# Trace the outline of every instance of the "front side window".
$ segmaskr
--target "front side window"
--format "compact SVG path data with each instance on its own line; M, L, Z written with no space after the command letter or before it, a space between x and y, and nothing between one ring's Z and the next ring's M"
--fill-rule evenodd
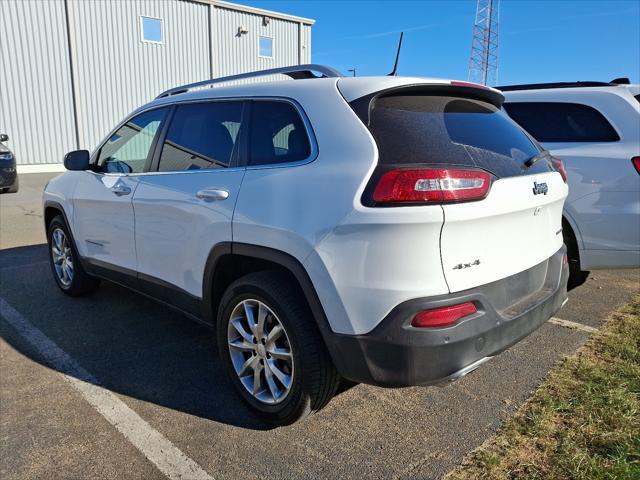
M252 116L250 132L250 165L261 165L292 162L306 160L311 156L311 146L305 125L296 108L287 102L269 101L255 101L252 107Z
M97 163L98 171L106 173L139 173L143 172L156 134L167 113L167 108L159 108L141 114L129 120L113 134L100 150Z
M269 57L269 58L273 57L273 39L269 37L259 36L259 56L264 57Z
M234 149L238 141L242 117L243 102L208 102L179 105L171 121L163 146L158 171L173 171L218 168L223 168L231 165L233 157Z
M621 139L613 127L599 111L587 105L572 103L544 102L515 102L504 104L504 108L511 117L540 142L613 142Z
M162 20L157 18L141 16L140 18L141 32L141 38L143 42L159 43L163 43L163 35Z

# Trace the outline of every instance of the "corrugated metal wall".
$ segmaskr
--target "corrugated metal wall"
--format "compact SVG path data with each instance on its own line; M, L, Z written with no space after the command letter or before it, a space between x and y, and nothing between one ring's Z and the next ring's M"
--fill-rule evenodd
M70 2L71 27L75 33L74 44L77 78L78 111L80 130L80 141L83 147L92 148L126 115L137 107L149 101L167 88L210 78L209 21L209 6L201 3L181 1L133 0L123 2L101 0L88 2L82 0ZM160 44L141 41L140 16L162 18L164 42Z
M311 63L311 52L312 44L311 40L312 36L312 26L307 24L303 24L301 28L302 28L303 37L302 38L302 59L301 63Z
M277 19L270 19L268 25L263 25L263 16L250 13L240 12L223 8L216 8L214 20L214 33L213 38L214 48L219 53L215 67L215 76L226 76L251 71L298 64L299 23ZM273 41L273 58L259 57L259 36L271 37ZM238 33L240 25L244 27L249 31L242 34ZM310 53L309 48L304 49Z
M0 0L0 131L11 137L10 145L20 164L59 163L65 152L76 148L75 120L77 119L79 148L93 149L124 116L168 88L209 78L257 70L311 62L311 25L272 17L264 26L262 15L209 4L204 0L91 0ZM141 42L140 16L160 18L163 23L163 44ZM259 57L258 36L273 37L273 58ZM247 27L248 32L238 36L239 26ZM64 5L68 9L68 25ZM303 48L299 54L300 38Z
M48 2L24 0L2 0L0 7L0 132L9 134L10 140L7 144L21 164L31 164L61 162L64 153L75 148L75 138L71 83L64 4L60 2Z

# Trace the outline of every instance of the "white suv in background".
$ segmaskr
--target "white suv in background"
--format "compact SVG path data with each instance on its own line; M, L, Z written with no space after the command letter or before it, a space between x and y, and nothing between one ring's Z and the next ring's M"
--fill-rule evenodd
M619 79L612 82L584 82L539 84L498 87L506 96L504 107L507 113L554 155L562 159L566 167L570 192L564 208L563 226L572 269L572 284L587 277L579 271L602 268L640 267L640 85L630 85L627 79Z
M473 84L437 79L386 77L345 78L329 67L306 65L224 78L171 89L127 117L93 152L77 151L65 155L66 173L50 181L44 192L44 215L53 275L62 292L74 296L94 290L100 279L111 280L216 326L219 355L241 397L266 421L286 425L320 408L335 394L340 378L386 386L434 384L459 378L535 330L565 303L568 271L560 217L568 189L557 160L542 152L532 139L501 110L503 96L499 91ZM219 83L280 73L296 80L226 86Z

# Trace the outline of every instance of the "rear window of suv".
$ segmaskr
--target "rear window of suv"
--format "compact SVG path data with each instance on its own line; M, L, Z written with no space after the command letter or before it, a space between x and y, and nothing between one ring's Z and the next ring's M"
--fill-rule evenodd
M523 171L522 164L540 151L529 136L499 108L487 102L463 97L426 94L397 94L378 98L373 101L369 117L369 128L377 143L380 156L379 162L382 166L421 164L440 164L482 168L499 177L521 175ZM544 162L537 162L526 173L538 173L544 166Z
M514 102L512 103L505 103L504 107L510 116L531 134L537 140L541 142L613 142L621 140L614 128L600 112L591 106L573 103L551 102Z

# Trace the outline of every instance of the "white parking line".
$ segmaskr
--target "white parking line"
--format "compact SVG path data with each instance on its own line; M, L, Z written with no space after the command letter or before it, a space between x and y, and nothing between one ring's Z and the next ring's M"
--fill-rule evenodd
M81 366L40 330L32 324L2 298L0 298L0 315L27 341L34 347L47 363L59 372L84 398L91 405L169 479L213 480L195 461L188 457L159 432L154 429L112 392L101 386L95 377Z
M599 331L598 329L587 325L554 317L551 317L548 322L568 328L575 329L583 331L590 333L594 333Z

